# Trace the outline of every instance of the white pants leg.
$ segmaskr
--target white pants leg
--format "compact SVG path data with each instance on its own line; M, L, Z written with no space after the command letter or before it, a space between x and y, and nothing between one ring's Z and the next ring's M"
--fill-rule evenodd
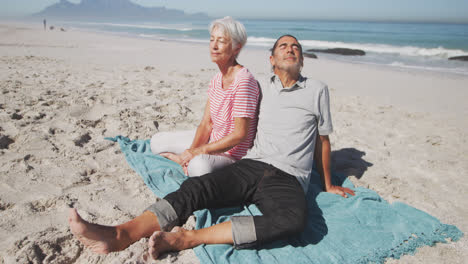
M184 151L189 148L195 136L196 130L190 130L186 131L158 132L151 139L150 143L151 151L155 154L159 154L165 152L170 152L176 154L180 154ZM236 160L228 155L222 153L213 155L206 154L202 154L195 157L189 162L188 169L188 173L190 177L203 175L212 172L235 162Z
M189 163L188 168L188 173L190 177L199 176L209 173L224 167L231 164L235 162L236 160L228 155L224 154L208 155L210 154L202 154L195 156Z
M161 132L157 133L152 137L150 142L151 150L154 154L159 154L165 152L169 152L177 154L180 154L190 147L195 136L196 130L186 130L188 131L183 131Z

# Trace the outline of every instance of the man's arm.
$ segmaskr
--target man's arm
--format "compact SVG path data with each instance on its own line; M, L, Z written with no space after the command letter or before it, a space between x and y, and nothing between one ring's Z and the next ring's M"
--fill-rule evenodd
M348 197L347 194L354 195L354 191L348 188L332 185L331 180L330 163L331 151L331 147L330 140L328 135L323 136L321 135L317 135L317 139L315 149L315 154L314 154L317 170L320 175L322 183L324 187L324 191L340 195L344 197Z

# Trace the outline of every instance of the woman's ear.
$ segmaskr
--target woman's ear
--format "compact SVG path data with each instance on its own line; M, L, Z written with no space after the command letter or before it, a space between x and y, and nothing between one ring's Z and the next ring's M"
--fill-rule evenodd
M242 48L242 47L239 43L236 47L235 49L234 47L234 53L236 57L239 55L240 51Z

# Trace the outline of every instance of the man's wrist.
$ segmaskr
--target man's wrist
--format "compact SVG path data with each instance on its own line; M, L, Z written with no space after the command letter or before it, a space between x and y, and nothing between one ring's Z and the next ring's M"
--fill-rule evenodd
M331 182L327 182L324 184L324 188L326 192L327 191L331 189L333 185L332 186Z

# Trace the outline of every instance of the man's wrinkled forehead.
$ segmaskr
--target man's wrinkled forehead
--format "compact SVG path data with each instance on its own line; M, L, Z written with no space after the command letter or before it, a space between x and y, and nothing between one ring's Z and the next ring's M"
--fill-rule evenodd
M297 38L291 35L284 35L280 37L279 37L271 50L272 51L271 55L274 55L275 50L285 44L290 43L291 38L293 42L298 46L300 51L302 52L302 47L300 43L298 42ZM286 39L287 37L288 39Z

